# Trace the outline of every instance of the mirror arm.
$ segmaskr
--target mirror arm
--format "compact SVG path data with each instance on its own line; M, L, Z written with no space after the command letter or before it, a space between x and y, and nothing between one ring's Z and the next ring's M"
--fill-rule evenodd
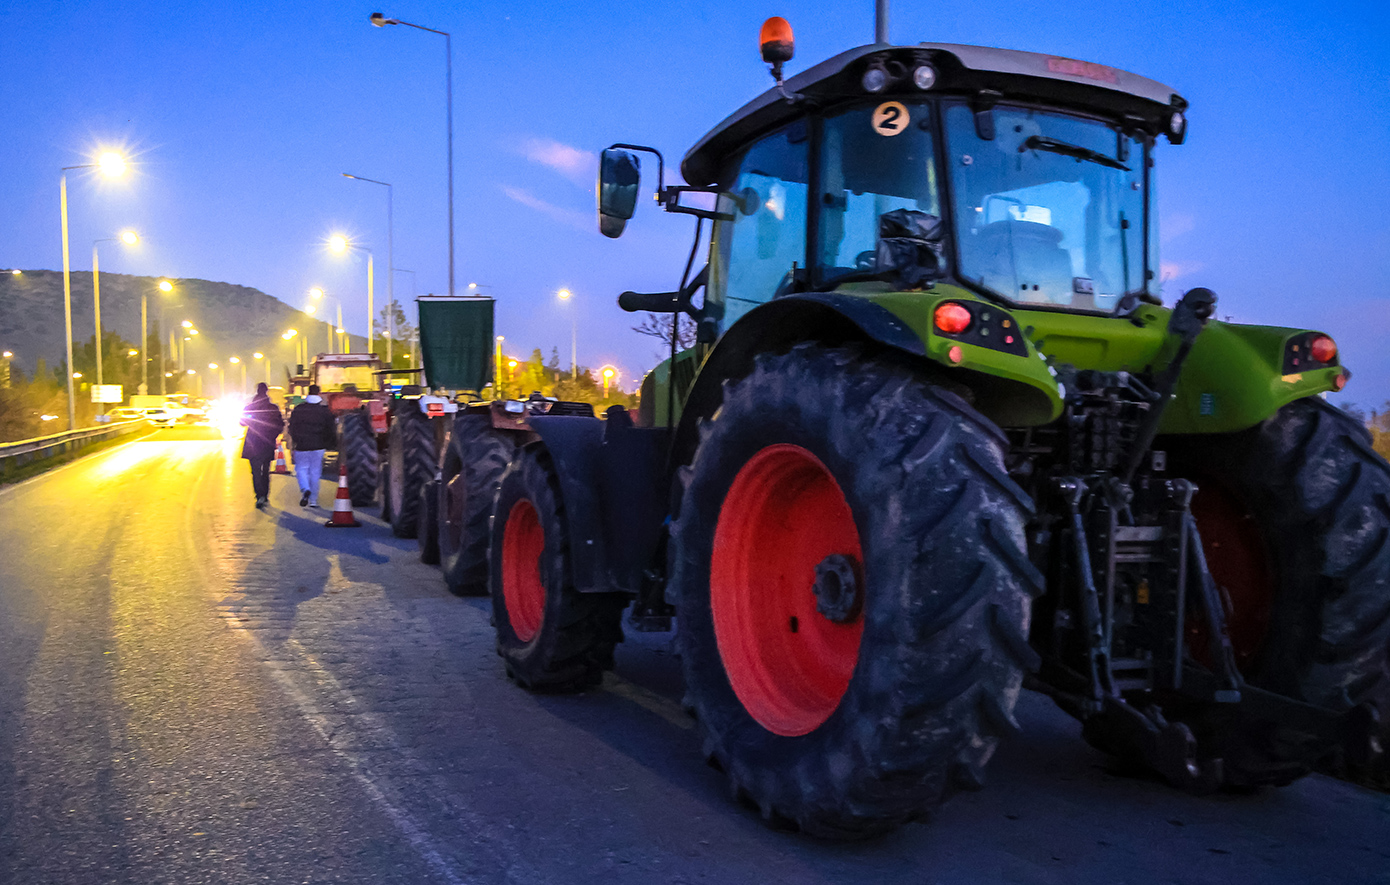
M691 215L698 218L714 221L733 221L735 216L729 213L724 213L687 206L680 205L679 200L682 193L701 193L714 195L717 199L722 192L715 188L708 188L683 185L673 185L662 190L659 196L666 212Z

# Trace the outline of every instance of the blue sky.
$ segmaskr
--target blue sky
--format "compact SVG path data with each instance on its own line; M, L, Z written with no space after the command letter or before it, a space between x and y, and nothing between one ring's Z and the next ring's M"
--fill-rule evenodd
M331 232L345 231L376 250L378 303L385 297L386 215L384 189L343 179L342 171L393 182L397 266L415 271L416 292L447 290L443 38L405 28L373 29L366 20L378 8L387 15L454 32L457 287L476 281L498 299L498 329L514 352L558 346L566 363L571 320L578 323L580 363L619 365L628 381L655 362L657 343L629 331L634 319L615 307L617 293L672 288L688 249L689 219L661 215L645 204L620 241L597 234L592 210L596 152L614 140L661 147L674 166L687 147L769 82L755 45L759 23L770 14L790 19L798 38L792 73L873 36L872 2L38 3L0 6L0 267L59 268L58 167L82 162L97 145L125 145L136 156L136 174L120 184L82 176L69 180L74 267L86 268L93 239L130 225L149 240L135 253L103 252L103 270L196 277L257 287L297 307L315 284L342 298L353 330L365 328L365 264L328 254L322 243ZM1371 406L1390 399L1390 10L1381 2L998 2L998 0L895 0L890 35L897 44L924 40L1026 48L1118 66L1172 85L1192 103L1188 144L1158 151L1164 262L1169 296L1205 284L1221 295L1220 313L1238 320L1318 327L1336 336L1355 377L1342 397ZM407 302L413 278L397 275L397 299ZM564 286L577 295L562 305L553 295Z

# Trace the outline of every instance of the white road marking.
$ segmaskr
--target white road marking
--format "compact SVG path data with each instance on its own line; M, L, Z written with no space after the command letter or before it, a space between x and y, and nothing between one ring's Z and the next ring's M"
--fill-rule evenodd
M294 638L287 641L283 652L271 653L237 613L219 605L219 614L235 634L250 643L258 659L300 712L301 716L344 764L375 805L392 822L419 856L449 885L465 885L466 881L446 857L447 850L409 810L405 794L392 783L393 775L374 771L374 759L384 756L399 769L423 772L380 715L363 711L360 702ZM450 809L457 822L472 832L458 841L464 844L490 843L499 857L511 866L510 873L523 881L539 881L538 871L527 869L492 826L458 804L448 786L438 778L425 778L433 801ZM193 544L193 500L197 498L209 471L205 469L190 487L190 504L187 510L185 540L191 557L207 575L211 570ZM325 714L324 709L352 710L350 725L347 717ZM388 754L359 752L351 747L390 748ZM418 799L422 785L419 778L411 778L411 795ZM221 575L207 583L211 587L223 587ZM284 663L285 651L293 657L288 666ZM304 684L305 673L312 684Z

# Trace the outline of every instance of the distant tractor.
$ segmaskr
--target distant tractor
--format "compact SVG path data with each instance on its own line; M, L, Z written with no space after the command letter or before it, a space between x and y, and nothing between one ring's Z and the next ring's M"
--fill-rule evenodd
M349 490L354 506L367 506L375 501L379 470L377 434L385 432L385 404L387 396L380 380L381 360L372 353L321 354L314 357L307 374L302 371L289 378L288 407L302 401L310 385L319 385L321 397L334 414L338 427L338 457L347 467Z
M1323 399L1349 380L1332 337L1316 330L1235 324L1214 319L1215 294L1195 287L1169 308L1160 299L1154 156L1158 139L1185 140L1187 102L1167 86L1117 69L1055 56L952 44L865 45L781 81L792 47L790 27L775 18L764 27L763 52L778 82L703 137L680 164L685 186L656 185L661 206L711 225L706 265L670 293L621 295L623 308L685 315L699 342L647 376L638 419L530 413L521 402L459 415L444 459L438 518L452 586L488 585L504 668L530 690L583 689L611 666L625 606L635 629L668 629L675 614L687 693L710 760L766 819L827 838L862 838L927 814L954 790L978 788L1000 739L1019 729L1012 713L1026 674L1082 724L1092 745L1194 792L1290 783L1330 754L1355 767L1376 763L1390 691L1390 470L1358 423ZM598 194L601 231L618 237L637 204L642 148L618 144L602 153ZM687 193L705 194L704 209L681 203Z
M440 454L446 447L454 415L459 411L459 402L477 400L482 390L493 380L494 300L486 297L421 296L417 300L423 366L409 372L423 375L424 385L404 385L387 401L386 418L388 429L382 441L382 458L386 468L382 476L382 516L392 524L393 533L402 538L420 538L422 520L426 526L421 547L428 561L434 544L433 498L426 502L422 497L440 472Z

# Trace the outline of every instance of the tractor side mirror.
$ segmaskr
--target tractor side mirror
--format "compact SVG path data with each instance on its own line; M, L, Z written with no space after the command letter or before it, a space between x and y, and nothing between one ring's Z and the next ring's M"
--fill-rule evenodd
M634 214L640 182L640 162L636 155L626 150L610 148L601 153L598 186L599 229L606 237L617 238L623 233L626 223Z

